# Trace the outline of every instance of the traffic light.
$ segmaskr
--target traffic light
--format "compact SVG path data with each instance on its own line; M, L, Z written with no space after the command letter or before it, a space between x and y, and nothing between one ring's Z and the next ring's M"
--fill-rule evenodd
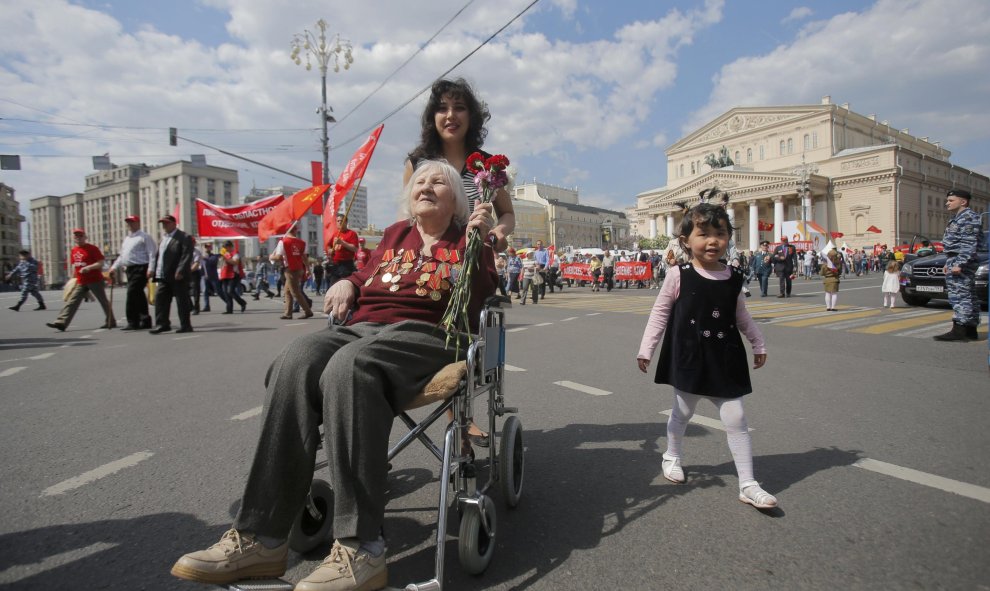
M172 146L177 146L177 128L173 127L169 127L169 144Z

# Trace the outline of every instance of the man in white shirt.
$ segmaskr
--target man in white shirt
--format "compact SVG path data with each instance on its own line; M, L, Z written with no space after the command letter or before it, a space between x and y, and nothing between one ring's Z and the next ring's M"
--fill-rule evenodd
M129 232L120 249L120 254L110 267L111 276L120 268L124 270L127 280L125 312L126 310L127 325L120 330L150 329L152 325L145 289L147 285L149 268L154 269L157 257L157 245L150 235L140 229L140 218L136 215L129 215L125 219Z

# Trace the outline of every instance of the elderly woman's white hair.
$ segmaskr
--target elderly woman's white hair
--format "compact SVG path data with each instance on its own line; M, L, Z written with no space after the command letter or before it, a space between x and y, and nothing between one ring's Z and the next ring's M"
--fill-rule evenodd
M411 214L410 199L415 182L423 175L438 172L444 176L454 195L455 208L453 218L454 222L461 226L466 226L470 212L469 211L468 199L462 183L462 178L456 169L444 160L423 160L416 168L402 192L399 206L401 215L409 220L411 224L415 223L415 217Z

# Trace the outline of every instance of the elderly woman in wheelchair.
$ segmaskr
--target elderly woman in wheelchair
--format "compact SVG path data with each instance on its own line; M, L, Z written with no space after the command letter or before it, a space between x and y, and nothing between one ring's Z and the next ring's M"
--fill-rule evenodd
M329 557L309 576L295 586L298 591L375 590L387 585L383 532L391 425L441 369L455 361L455 346L445 346L445 334L436 328L449 302L451 284L460 268L468 230L476 227L486 236L493 224L491 204L477 204L471 214L458 171L444 162L428 161L419 166L403 192L401 206L409 219L390 226L364 269L335 284L325 296L324 311L343 323L293 341L274 361L268 371L261 434L235 521L219 542L207 549L182 556L170 572L181 579L224 585L241 579L280 577L286 570L290 531L311 502L308 497L323 424L323 439L332 490L332 532L335 539ZM485 299L494 293L497 279L492 248L486 244L473 280L469 316L477 333ZM452 462L459 466L471 452L466 441L454 443L448 427L447 446L454 450L444 463L444 478L458 478L448 473ZM441 522L445 521L446 482L441 482ZM486 506L480 506L480 520L487 532ZM439 588L441 583L435 580L421 588ZM437 568L442 570L442 547L440 543ZM499 388L497 414L503 413ZM462 423L462 437L466 440L467 426ZM467 342L460 345L462 359Z

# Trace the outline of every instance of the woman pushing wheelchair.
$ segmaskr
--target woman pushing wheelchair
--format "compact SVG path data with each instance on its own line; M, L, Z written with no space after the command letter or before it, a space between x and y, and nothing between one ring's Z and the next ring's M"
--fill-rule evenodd
M387 584L384 540L381 535L384 518L389 436L393 420L442 367L455 361L455 346L445 347L446 333L436 328L448 306L451 287L460 271L467 233L474 227L486 236L493 227L492 204L477 203L471 214L459 172L445 162L427 160L418 165L404 189L400 205L409 220L390 225L364 269L333 285L325 297L324 311L344 323L297 339L286 347L268 369L261 434L236 519L217 544L181 557L171 571L178 578L221 585L243 579L277 577L286 571L289 532L293 522L304 506L312 477L322 424L333 492L333 545L330 554L314 572L295 586L297 591L378 590ZM487 241L473 278L468 314L474 331L484 300L495 292L497 279L493 253Z

